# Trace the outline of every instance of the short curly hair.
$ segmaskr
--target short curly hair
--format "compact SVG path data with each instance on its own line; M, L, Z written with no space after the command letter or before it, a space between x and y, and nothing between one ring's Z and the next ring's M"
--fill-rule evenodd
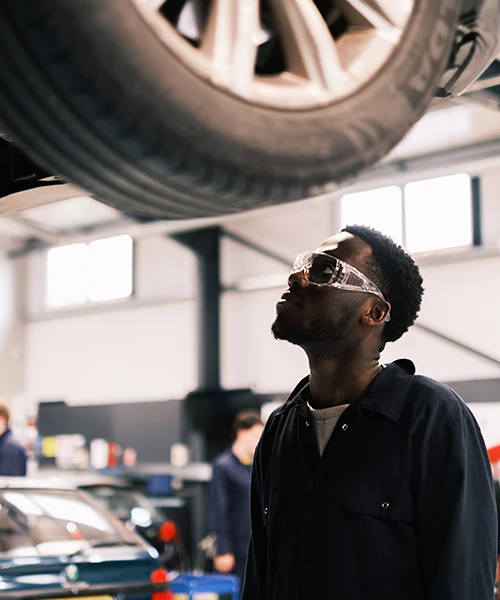
M389 237L370 227L359 225L352 225L344 228L343 230L361 239L370 246L372 252L369 265L370 273L366 273L370 278L380 289L391 306L391 319L385 325L382 335L383 344L399 339L414 323L420 309L424 289L422 276L418 267L412 257Z

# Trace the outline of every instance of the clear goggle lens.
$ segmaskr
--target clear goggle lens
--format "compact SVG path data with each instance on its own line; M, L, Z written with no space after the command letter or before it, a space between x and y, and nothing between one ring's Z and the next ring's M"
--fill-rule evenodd
M339 280L342 270L342 263L334 257L330 257L322 254L316 254L312 252L304 252L297 257L292 268L291 272L296 273L304 270L307 271L309 281L314 284L324 285L330 283L334 283Z
M309 283L322 286L329 286L354 291L370 293L375 295L384 301L386 301L383 295L377 286L365 276L356 269L347 263L330 255L308 251L299 255L294 262L291 272L292 274L297 273L302 271L306 271ZM388 312L385 321L389 322L392 316Z
M329 286L346 289L354 291L362 291L376 295L381 299L385 301L384 296L376 285L356 269L347 263L330 255L308 251L299 255L296 259L292 268L291 273L297 273L302 271L306 271L309 282L316 285Z

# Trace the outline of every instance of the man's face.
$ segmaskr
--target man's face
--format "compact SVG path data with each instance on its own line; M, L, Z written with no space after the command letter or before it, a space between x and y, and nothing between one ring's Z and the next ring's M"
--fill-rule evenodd
M264 426L260 424L257 424L247 430L240 430L238 433L238 440L243 447L245 451L248 455L253 457L256 448L261 436Z
M277 315L272 327L275 338L285 340L303 347L314 347L318 352L340 356L350 348L360 306L366 299L366 294L328 287L320 287L308 284L307 276L302 272L290 275L288 282L289 286L277 304ZM346 232L343 232L325 240L317 250L329 254L346 262L369 277L367 262L371 253L370 247L360 239Z

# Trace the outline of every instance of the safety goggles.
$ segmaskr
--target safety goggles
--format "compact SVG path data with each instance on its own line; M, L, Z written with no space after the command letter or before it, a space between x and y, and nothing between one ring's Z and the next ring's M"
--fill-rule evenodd
M359 271L347 263L326 253L307 251L298 255L292 267L291 275L303 271L307 274L309 284L324 287L333 287L358 292L363 292L373 294L380 298L381 300L386 301L383 295L377 286Z

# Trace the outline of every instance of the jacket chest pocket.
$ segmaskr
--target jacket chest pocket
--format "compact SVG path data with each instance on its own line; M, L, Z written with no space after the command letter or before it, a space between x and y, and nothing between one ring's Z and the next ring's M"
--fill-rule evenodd
M409 488L393 484L387 484L372 482L360 482L350 482L343 487L341 497L342 506L347 516L354 517L358 515L363 515L391 521L398 521L408 523L413 523L413 498Z
M418 566L416 542L414 528L414 506L410 488L399 484L358 481L348 481L341 488L341 505L343 513L342 544L346 571L354 578L371 578L401 586L418 586Z

